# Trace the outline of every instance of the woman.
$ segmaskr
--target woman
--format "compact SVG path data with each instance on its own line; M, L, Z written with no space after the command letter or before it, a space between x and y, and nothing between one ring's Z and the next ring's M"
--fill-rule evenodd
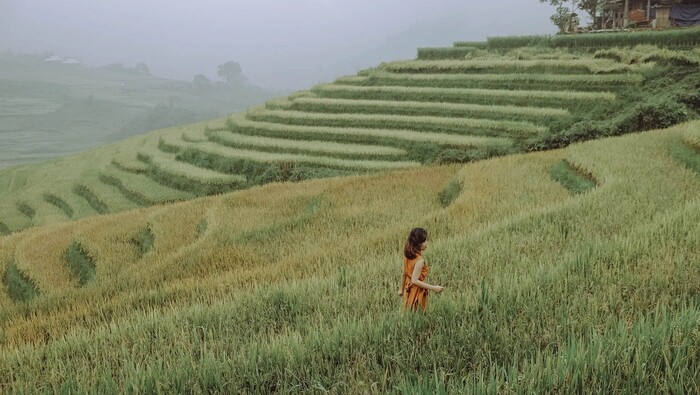
M427 249L427 231L422 228L414 228L410 233L404 249L403 270L399 295L403 297L403 308L417 311L420 307L424 313L427 307L428 291L433 291L439 293L443 291L444 287L428 284L425 281L429 268L422 257L422 253Z

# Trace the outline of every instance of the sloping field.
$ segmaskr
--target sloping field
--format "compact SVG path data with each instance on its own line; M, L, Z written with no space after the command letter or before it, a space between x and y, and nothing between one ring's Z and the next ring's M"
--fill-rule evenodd
M0 274L4 282L0 298L0 392L181 393L290 393L328 391L335 393L541 393L698 392L700 380L699 333L700 173L685 164L700 157L693 145L700 122L660 130L573 145L563 150L514 155L462 165L438 166L299 183L279 183L228 194L31 229L0 238ZM403 240L413 226L425 226L430 233L428 282L447 286L441 295L432 294L427 315L402 314L396 293L400 277ZM572 177L593 181L592 189L576 194L552 171L564 161ZM450 189L451 200L440 199ZM679 143L690 150L675 151Z
M669 126L698 116L697 100L687 83L700 76L691 51L653 48L609 49L594 53L548 48L483 49L488 45L461 46L445 50L421 49L417 60L384 63L375 68L269 102L242 113L203 123L156 131L78 155L39 164L0 170L0 234L9 234L33 227L233 191L279 181L294 181L413 168L423 165L464 163L506 154L560 148L577 141Z

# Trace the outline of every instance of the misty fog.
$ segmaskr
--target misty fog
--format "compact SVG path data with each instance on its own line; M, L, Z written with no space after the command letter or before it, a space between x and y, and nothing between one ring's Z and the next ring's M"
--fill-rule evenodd
M251 83L269 89L300 89L389 60L414 57L416 48L422 46L449 46L455 40L480 40L496 35L553 33L555 29L548 20L553 8L533 0L509 0L494 2L443 0L265 0L245 1L207 0L174 2L162 0L61 0L0 0L0 49L29 53L52 52L60 56L76 57L88 65L98 66L116 62L127 64L146 63L155 75L189 81L200 72L215 80L217 66L231 59L239 63Z

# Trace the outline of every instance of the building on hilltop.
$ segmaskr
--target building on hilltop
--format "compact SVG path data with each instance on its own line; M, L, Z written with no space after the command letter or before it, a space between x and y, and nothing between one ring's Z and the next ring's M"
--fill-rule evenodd
M63 59L61 57L54 55L51 56L43 60L46 62L49 63L59 63L63 62Z
M700 26L700 0L612 0L607 2L602 6L601 15L596 21L597 28L612 29L627 27L649 27L662 28L674 26L682 27L695 26Z
M81 64L82 63L78 60L74 58L69 58L62 61L62 64L77 65Z

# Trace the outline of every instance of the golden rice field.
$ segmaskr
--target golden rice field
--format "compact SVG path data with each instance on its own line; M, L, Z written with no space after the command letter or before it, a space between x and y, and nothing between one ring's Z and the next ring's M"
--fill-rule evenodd
M700 389L700 267L700 172L689 164L700 152L687 143L700 129L698 121L669 129L583 143L561 150L508 156L464 165L437 166L297 183L277 183L232 193L35 228L0 238L0 262L5 286L0 294L0 392L179 393L428 393L655 392L694 393ZM427 315L402 314L396 291L400 274L402 242L409 228L422 225L430 231L431 246L426 257L431 269L428 280L446 286L445 293L431 296ZM594 181L594 188L575 195L552 176L551 170L564 159L578 174ZM449 206L440 205L439 194L454 182L462 187ZM679 142L692 151L673 151ZM80 261L89 275L79 278Z

